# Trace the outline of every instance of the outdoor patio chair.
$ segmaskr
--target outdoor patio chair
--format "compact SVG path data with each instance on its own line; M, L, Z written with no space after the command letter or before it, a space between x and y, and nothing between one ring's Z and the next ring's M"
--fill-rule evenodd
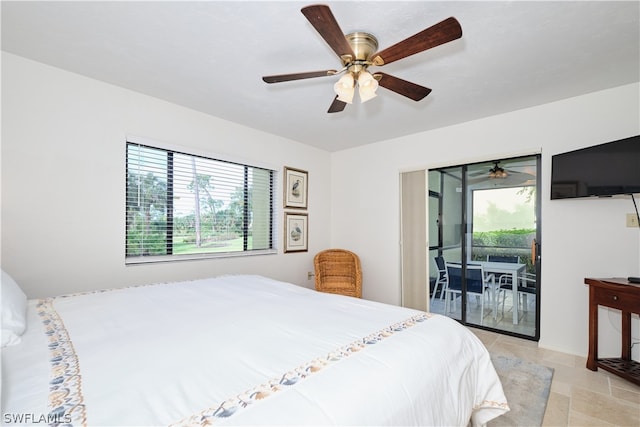
M491 297L495 289L495 278L494 274L485 275L483 267L480 265L467 264L466 269L466 291L467 295L474 294L478 296L481 304L481 315L480 324L483 324L484 314L484 301L487 293L491 301L498 301ZM448 285L446 289L445 302L445 313L450 312L450 302L453 301L455 305L455 299L462 294L462 265L458 263L446 263L446 267L448 276ZM495 315L496 302L494 303L494 319Z
M504 255L487 255L487 261L490 262L518 263L520 263L520 256ZM502 274L498 279L499 285L499 289L512 291L512 276L509 274Z
M519 256L503 255L487 255L487 261L490 262L501 262L514 263L518 263L520 262L520 258Z
M438 291L439 286L440 288L440 300L444 299L445 292L448 284L448 277L444 257L439 256L434 258L438 269L437 278L434 287L433 293L431 296L431 301L433 302Z
M536 288L536 279L535 274L529 273L524 273L519 276L519 283L517 289L517 303L523 305L522 312L527 311L527 296L531 295L535 297L537 293ZM499 280L498 291L506 293L507 291L513 293L513 289L510 276L504 277L508 275L502 275ZM502 313L504 316L504 303L506 294L502 302ZM513 296L515 304L516 296ZM509 284L506 284L507 280Z

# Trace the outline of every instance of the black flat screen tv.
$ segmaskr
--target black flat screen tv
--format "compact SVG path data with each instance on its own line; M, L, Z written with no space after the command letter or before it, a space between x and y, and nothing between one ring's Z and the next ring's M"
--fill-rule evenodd
M551 156L552 157L551 190L551 199L579 198L596 196L601 197L640 193L640 135Z

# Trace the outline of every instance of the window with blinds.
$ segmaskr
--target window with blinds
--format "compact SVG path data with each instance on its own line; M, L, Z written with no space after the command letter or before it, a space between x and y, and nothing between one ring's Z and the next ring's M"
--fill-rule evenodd
M225 161L128 142L126 157L126 263L132 263L274 252L274 198L275 174L274 170Z

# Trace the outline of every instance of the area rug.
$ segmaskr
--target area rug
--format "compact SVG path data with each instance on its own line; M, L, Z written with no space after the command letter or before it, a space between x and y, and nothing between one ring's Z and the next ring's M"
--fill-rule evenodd
M541 426L550 392L553 370L554 369L517 358L512 358L501 356L492 356L492 361L500 378L510 408L509 412L491 421L487 425L492 427L503 426Z

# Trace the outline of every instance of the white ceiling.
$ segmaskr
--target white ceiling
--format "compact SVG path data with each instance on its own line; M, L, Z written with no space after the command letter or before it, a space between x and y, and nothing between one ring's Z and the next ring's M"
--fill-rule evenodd
M340 68L340 61L299 10L310 1L175 1L107 2L85 1L62 2L2 1L2 50L182 105L211 115L328 150L335 151L494 115L600 90L640 81L640 2L458 1L349 1L327 2L344 32L365 31L377 36L381 50L450 16L456 17L463 28L463 38L376 69L433 89L431 94L417 103L380 87L377 98L365 104L353 103L341 113L326 114L334 96L332 87L336 76L267 85L260 76Z

